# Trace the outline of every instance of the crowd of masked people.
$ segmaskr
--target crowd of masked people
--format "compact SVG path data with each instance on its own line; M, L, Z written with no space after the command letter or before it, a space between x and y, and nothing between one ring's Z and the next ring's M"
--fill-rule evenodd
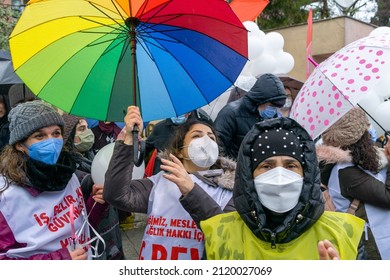
M320 140L315 142L301 125L287 116L293 102L281 80L273 74L265 74L259 77L251 89L225 105L214 121L201 109L159 121L145 140L141 138L144 125L140 108L129 105L121 127L115 122L98 121L91 123L88 119L63 113L44 101L38 100L23 84L11 89L9 97L22 96L7 109L6 101L0 100L0 223L0 259L73 260L93 259L97 260L126 259L121 239L120 216L141 213L147 214L147 222L139 251L139 260L218 260L222 259L237 260L252 259L277 260L367 260L390 259L390 191L390 147L388 135L380 144L372 140L372 127L365 113L360 108L353 108L322 134ZM111 142L114 146L103 183L94 181L91 175L91 168L95 155ZM139 139L146 142L145 159L145 175L141 178L133 178L134 165L133 128L136 124L139 128ZM326 202L332 202L333 209L325 208ZM325 201L324 190L329 194Z

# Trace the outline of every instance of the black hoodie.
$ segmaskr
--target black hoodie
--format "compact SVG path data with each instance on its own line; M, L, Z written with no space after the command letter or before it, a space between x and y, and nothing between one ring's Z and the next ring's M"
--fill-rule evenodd
M226 156L236 160L239 148L242 141L246 134L251 128L256 123L263 120L260 116L258 110L259 105L269 102L274 103L274 106L281 107L284 105L286 99L286 95L283 84L279 78L272 74L265 74L258 78L255 84L247 94L241 98L233 102L226 104L221 110L215 120L214 124L220 143L221 153Z
M259 239L269 242L286 243L298 237L313 225L317 221L324 211L324 204L321 199L320 180L320 172L317 161L315 145L306 131L297 123L293 120L288 118L277 118L255 124L251 131L247 134L242 143L238 156L236 173L233 196L236 209L246 224ZM304 162L303 169L304 173L303 188L298 203L283 219L280 225L273 229L268 226L267 219L271 213L265 212L263 207L259 200L254 184L251 165L251 154L250 150L255 140L262 131L280 128L293 131L300 139L304 152Z

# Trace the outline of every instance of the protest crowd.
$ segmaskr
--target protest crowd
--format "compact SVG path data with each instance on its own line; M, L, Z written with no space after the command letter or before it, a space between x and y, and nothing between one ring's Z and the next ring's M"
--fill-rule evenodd
M311 76L297 89L292 89L279 74L270 71L253 76L250 85L242 88L236 80L248 59L239 52L248 47L248 42L236 42L235 55L225 56L225 61L199 79L197 69L213 59L203 49L216 43L195 34L202 43L193 51L178 51L176 57L199 55L190 64L196 64L194 72L188 69L189 76L177 76L174 81L166 75L156 81L143 80L141 75L157 76L157 70L151 71L141 58L166 59L157 67L161 72L175 69L177 63L161 54L173 50L171 44L183 41L180 35L161 35L152 43L150 37L137 46L138 72L133 81L137 94L133 103L125 96L121 81L127 78L124 64L138 37L130 38L121 52L114 49L123 39L114 41L101 56L103 61L93 59L86 49L104 45L112 39L97 37L108 23L89 33L78 32L78 40L88 41L88 46L64 60L84 56L83 65L93 65L79 85L62 81L61 85L80 94L61 108L55 105L60 98L49 98L52 93L61 90L56 81L65 70L68 77L76 77L77 69L70 70L72 62L64 62L47 82L43 80L46 72L11 87L6 95L0 95L0 260L129 260L123 234L127 223L139 213L145 217L142 237L136 249L138 260L390 260L390 133L383 128L389 124L377 122L355 98L354 93L370 92L372 84L357 85L359 79L370 82L383 76L379 64L387 65L390 61L383 58L385 51L377 50L372 62L359 58L354 69L343 64L354 59L352 52L365 49L356 41L357 48L345 55L338 54L316 67ZM105 69L120 73L112 79L112 92L122 92L119 96L110 96L105 117L99 117L102 106L97 100L106 86L102 77ZM229 100L212 116L203 106L216 98L221 87L230 93ZM174 95L164 98L148 96L151 105L142 101L142 91L165 92L170 84L175 84ZM36 56L30 60L14 59L22 79ZM390 42L390 32L382 31L367 38L373 42ZM332 64L326 70L340 86L339 90L319 73L327 64ZM10 42L15 52L23 24L14 29ZM126 20L130 35L141 31L131 30L140 24L134 16ZM234 18L235 25L245 39L249 36L240 21ZM168 117L153 119L150 115L165 109ZM390 100L390 87L381 96L383 103ZM121 61L114 68L112 62L113 55ZM189 94L202 92L199 100ZM341 97L341 92L349 90L348 98ZM71 49L70 45L63 45L60 50ZM113 8L105 15L114 17ZM145 26L143 32L150 32L151 26ZM347 89L340 90L342 83L347 83ZM122 13L127 8L117 7L117 11ZM177 108L167 103L172 98ZM196 84L195 89L189 87L190 81ZM86 113L88 102L93 109ZM42 43L51 40L41 37Z

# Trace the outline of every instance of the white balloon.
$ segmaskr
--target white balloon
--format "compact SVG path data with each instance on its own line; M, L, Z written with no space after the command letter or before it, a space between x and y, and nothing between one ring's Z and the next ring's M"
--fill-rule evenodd
M379 97L376 93L375 91L371 90L367 95L358 102L358 106L359 105L368 113L373 117L375 118L377 108L381 103L382 102Z
M381 103L377 108L376 113L374 118L385 130L390 131L390 121L389 123L390 115L390 101L388 101Z
M256 37L260 38L264 36L265 35L264 32L261 31L256 23L252 21L246 21L244 22L243 23L244 27L248 30L248 37Z
M108 168L108 166L112 156L115 144L116 143L110 143L100 149L93 159L91 167L91 175L94 182L95 183L104 185L105 179L105 174ZM133 170L133 174L132 179L139 179L143 178L145 169L144 163L142 163L140 167L134 166Z
M257 37L251 36L252 37L248 37L248 56L249 60L253 60L259 57L262 53L264 49L264 41L261 39Z
M271 54L276 53L280 51L283 51L284 44L284 40L283 36L279 33L275 32L270 32L265 35L265 41L264 46L265 44L264 50L267 54Z
M383 101L389 98L390 98L390 76L388 70L387 70L383 72L388 74L384 77L377 83L373 89L373 90L379 98Z
M390 102L384 102L382 98L378 95L376 91L373 89L362 99L357 104L362 107L367 113L371 123L374 127L377 133L378 138L384 132L382 128L386 128L390 123L386 120L388 120L390 116L390 111L386 111L389 105L384 103L390 103Z
M269 73L274 74L274 73L276 69L277 65L276 61L274 57L268 54L263 53L260 57L253 61L253 74L256 78L257 77L261 76L262 74Z
M295 61L292 55L286 52L282 52L281 54L276 56L277 62L277 66L274 74L286 74L292 70L294 66Z

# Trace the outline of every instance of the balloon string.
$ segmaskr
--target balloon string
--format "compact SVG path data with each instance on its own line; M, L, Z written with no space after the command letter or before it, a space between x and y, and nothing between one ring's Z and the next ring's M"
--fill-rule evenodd
M73 250L76 249L76 242L77 238L75 230L74 220L74 205L73 202L70 206L70 216L71 232L71 236L73 243Z

